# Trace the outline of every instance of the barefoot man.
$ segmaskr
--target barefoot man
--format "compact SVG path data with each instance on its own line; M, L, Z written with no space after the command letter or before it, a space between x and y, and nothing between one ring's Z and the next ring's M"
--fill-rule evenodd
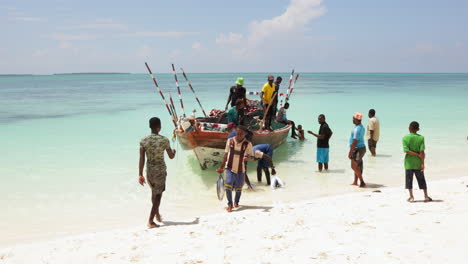
M161 129L161 122L159 118L154 117L149 120L149 125L151 129L151 134L142 139L140 143L139 175L139 183L143 186L146 182L143 176L143 170L145 163L145 154L147 159L146 166L146 179L152 191L152 207L147 226L151 228L159 227L154 221L155 216L158 222L161 222L161 216L159 212L159 208L162 196L165 189L166 175L166 165L164 159L164 152L165 150L171 160L174 158L176 151L170 148L169 140L165 137L158 134Z
M423 136L417 133L419 130L419 122L414 121L409 124L409 132L411 133L403 137L403 149L406 154L405 159L406 183L406 188L409 192L409 198L406 200L409 202L414 202L413 189L413 175L415 175L418 183L419 189L423 189L425 200L424 198L425 203L433 200L429 197L427 191L427 186L424 174L425 148L425 144Z
M375 117L375 111L374 109L370 109L368 114L369 120L367 126L366 134L366 138L368 141L368 147L371 153L374 158L376 156L376 152L377 142L379 140L380 130L379 120Z
M227 140L225 149L225 153L223 161L217 171L218 173L222 173L225 169L226 175L225 189L228 202L227 212L232 212L233 207L238 208L245 177L245 166L244 161L252 161L254 156L252 143L245 138L247 131L248 131L246 127L240 125L236 127L236 136ZM232 190L235 190L235 199L233 204L232 197Z
M365 187L366 185L364 181L362 176L363 168L363 157L366 152L366 147L364 141L365 129L361 123L363 117L363 113L359 113L355 112L353 118L353 123L355 124L355 128L352 131L351 136L349 142L350 146L350 150L348 156L351 161L351 167L354 172L354 181L351 185L358 185L358 178L360 181L359 187Z
M317 137L317 150L316 159L318 166L319 172L323 172L322 171L323 166L327 172L328 171L329 153L329 140L333 134L332 130L331 130L326 122L325 114L320 114L318 117L318 123L320 124L319 133L317 134L309 130L308 133L313 135L313 136Z

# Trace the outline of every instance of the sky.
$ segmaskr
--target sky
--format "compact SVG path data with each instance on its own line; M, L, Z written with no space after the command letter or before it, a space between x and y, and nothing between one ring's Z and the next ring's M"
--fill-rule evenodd
M78 1L64 0L0 0L0 74L43 74L81 72L120 72L141 73L145 72L144 62L148 62L155 72L171 72L170 64L174 63L188 72L288 72L292 67L301 72L468 72L468 1L462 0L251 0L228 1L224 0L132 1L82 0Z

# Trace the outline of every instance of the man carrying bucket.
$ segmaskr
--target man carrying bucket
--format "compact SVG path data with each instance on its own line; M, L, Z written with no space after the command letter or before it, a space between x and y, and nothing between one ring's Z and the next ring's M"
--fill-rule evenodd
M217 170L218 173L222 173L225 169L226 175L225 189L228 202L227 212L232 212L232 208L238 208L245 176L245 166L244 161L252 161L254 156L252 143L244 138L248 130L246 127L239 125L236 129L236 136L227 140L223 162ZM233 204L232 195L232 190L235 190L235 199Z

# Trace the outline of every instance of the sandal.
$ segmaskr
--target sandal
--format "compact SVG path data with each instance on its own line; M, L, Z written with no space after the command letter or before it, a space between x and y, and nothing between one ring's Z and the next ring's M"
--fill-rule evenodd
M431 197L428 196L424 201L424 202L428 202L433 201Z
M414 198L412 197L408 198L407 201L411 203L414 202Z

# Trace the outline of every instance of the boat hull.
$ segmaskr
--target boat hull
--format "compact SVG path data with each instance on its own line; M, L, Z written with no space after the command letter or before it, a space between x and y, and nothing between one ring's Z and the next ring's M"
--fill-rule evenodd
M187 133L179 130L176 133L180 143L193 150L196 157L202 169L210 167L218 166L224 157L224 151L228 137L228 133L216 131L192 131ZM285 142L291 128L291 124L284 127L273 131L253 131L253 138L252 136L253 145L264 144L268 144L275 148L279 146Z

